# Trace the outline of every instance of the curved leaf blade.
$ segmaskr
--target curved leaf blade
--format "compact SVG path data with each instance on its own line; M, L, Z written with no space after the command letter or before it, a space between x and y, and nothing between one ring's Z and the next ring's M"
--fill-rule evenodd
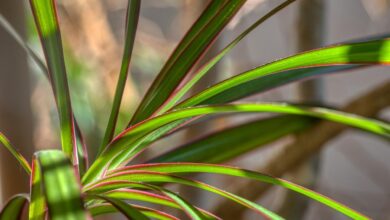
M129 219L145 220L149 220L149 218L136 208L129 204L121 200L114 198L109 197L107 196L99 195L95 195L95 197L105 200L113 206L125 216Z
M109 177L105 178L85 187L84 190L88 193L96 193L103 192L115 189L129 187L139 187L139 183L176 183L194 187L205 190L218 195L222 196L246 207L267 218L272 219L283 219L274 213L261 206L246 199L241 197L204 183L176 176L163 173L144 171L130 171L126 172L114 174ZM134 181L134 182L127 181L129 180Z
M210 103L214 103L213 98L218 95L222 95L231 96L231 93L237 92L239 88L243 88L242 85L256 79L273 74L282 74L286 71L296 69L306 68L320 66L330 66L344 64L381 64L388 65L390 62L390 38L385 38L383 39L357 43L343 44L310 51L289 57L261 66L228 79L219 83L184 101L176 106L175 108L180 108L203 104Z
M22 154L17 151L16 149L10 142L3 133L0 132L0 143L11 153L24 169L27 173L29 175L31 175L31 170L32 170L29 164Z
M3 220L17 220L21 219L21 215L22 217L24 207L28 204L29 200L28 196L23 194L20 194L13 196L5 205L1 210L0 213L0 219Z
M137 205L133 205L133 207L137 208L139 210L145 215L149 217L161 220L179 220L179 219L171 215L161 211L146 207ZM90 207L89 208L90 213L94 216L96 216L104 214L114 213L118 211L115 207L110 204L104 204L94 205Z
M109 178L122 175L126 175L128 172L141 170L153 172L160 172L169 174L182 173L186 174L195 172L198 173L207 173L228 175L233 176L246 178L271 184L281 186L288 189L296 192L315 200L328 206L354 219L369 219L369 218L345 206L322 195L314 191L305 188L298 185L279 178L275 178L267 175L252 171L228 166L217 165L211 164L189 163L159 163L157 164L150 164L130 166L129 167L116 170L113 174L108 177Z
M290 105L283 103L264 103L262 104L242 104L220 105L212 105L204 107L196 107L179 110L167 113L146 121L126 130L120 135L110 144L109 148L98 157L86 174L83 179L83 183L88 183L97 178L102 174L108 163L112 162L112 159L117 156L121 158L115 162L123 163L142 150L137 144L136 140L142 140L142 138L156 130L173 122L198 116L210 114L224 113L263 112L268 112L299 115L304 115L328 120L344 124L387 137L390 137L390 124L350 114L324 108ZM120 165L116 163L114 167Z
M172 93L179 85L182 80L207 49L212 42L235 14L247 0L229 0L231 1L222 0L220 1L212 1L179 44L166 63L149 89L129 124L132 125L144 120L152 115L169 97Z
M217 132L184 145L176 148L149 161L149 163L170 162L191 162L214 163L220 163L231 159L266 144L276 140L286 135L308 128L315 121L311 118L298 116L287 115L253 121Z

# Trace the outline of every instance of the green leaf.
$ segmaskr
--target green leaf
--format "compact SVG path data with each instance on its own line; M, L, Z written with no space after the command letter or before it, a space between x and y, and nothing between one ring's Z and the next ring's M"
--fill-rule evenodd
M149 192L143 190L131 189L118 189L120 190L116 190L110 191L104 194L105 195L111 198L113 198L123 200L132 200L146 202L164 206L177 209L181 209L181 207L177 204L172 199L167 196L164 196ZM142 184L137 184L137 188L139 188L149 190L153 190L157 192L161 192L165 189L161 188L157 188L154 186ZM206 211L199 208L197 208L200 212L207 216L215 218L214 217L214 215Z
M202 55L224 27L246 1L244 0L232 0L228 1L224 0L218 1L211 1L209 5L184 37L170 57L147 92L131 121L130 125L133 125L149 117L165 102Z
M114 189L132 187L139 187L140 183L176 183L194 187L208 191L224 197L253 210L257 213L269 219L283 219L272 212L261 206L257 204L245 199L241 197L217 188L204 183L176 176L163 173L153 172L147 172L140 170L142 171L132 171L120 173L113 174L106 178L100 180L92 184L85 187L84 191L88 193L99 193L109 191Z
M214 57L209 61L193 75L192 79L185 83L185 85L180 88L174 93L173 93L171 98L167 100L164 106L157 112L160 114L165 112L172 107L192 88L202 77L208 73L211 68L212 68L228 53L244 38L264 22L283 9L287 6L296 0L287 0L280 4L268 13L255 22L230 43Z
M102 154L96 160L83 178L83 183L87 183L101 176L108 163L112 163L112 159L117 156L120 159L113 161L117 163L112 166L114 168L125 162L142 150L137 141L141 141L147 135L164 126L170 126L169 124L176 121L209 114L225 113L264 112L268 112L299 115L311 116L336 122L362 129L367 131L387 137L390 137L390 125L386 123L350 114L324 108L291 105L283 103L259 103L257 104L213 105L202 107L189 108L170 112L143 122L126 130L116 138Z
M36 161L40 167L35 169L39 171L41 176L37 184L41 184L35 186L40 187L44 195L44 199L47 203L48 211L50 219L55 220L65 219L70 220L78 220L87 219L87 215L84 209L83 201L81 195L79 183L72 166L68 158L63 152L56 150L49 150L45 151L41 151L35 154ZM39 204L43 204L40 201Z
M122 98L128 75L129 67L131 59L131 56L135 39L136 31L138 22L141 0L132 0L128 2L127 14L126 29L124 50L120 72L117 84L110 116L108 122L102 143L99 149L98 154L101 152L112 139L114 134L118 116Z
M95 197L102 199L113 205L113 206L125 216L129 219L144 220L148 220L150 219L136 208L129 204L121 200L113 198L107 196L99 195L95 195Z
M257 120L217 132L195 141L184 145L170 151L151 160L150 163L167 162L191 162L214 163L220 163L228 160L276 140L284 136L307 128L313 124L314 120L308 117L294 116L286 115L288 116L280 116L264 119Z
M180 108L203 104L215 103L214 99L217 95L219 99L225 100L223 97L235 96L232 93L240 92L238 88L242 90L245 87L239 87L244 84L268 75L275 74L284 74L283 71L320 66L328 66L344 64L390 64L390 41L389 37L384 39L364 42L338 45L315 50L303 53L269 63L238 75L221 82L184 101L175 108Z
M21 219L24 207L28 204L29 200L28 196L24 194L20 194L13 196L5 205L1 210L0 215L0 219L3 220L17 220Z
M29 176L31 173L31 168L29 164L25 158L21 155L5 136L4 134L0 132L0 143L12 154L24 169L27 173Z
M76 144L74 139L75 135L75 131L73 121L73 115L72 111L66 72L63 54L63 51L60 32L56 15L56 12L54 0L30 0L30 4L33 12L34 18L41 40L48 67L49 73L51 80L58 107L60 123L62 149L69 158L72 158L72 163L77 164L78 162Z
M233 176L247 178L271 184L281 186L294 191L324 204L354 219L368 219L367 217L349 208L318 193L282 179L276 178L252 171L226 166L209 164L189 163L161 163L157 164L151 164L130 166L126 168L119 169L107 178L108 179L115 177L125 176L132 171L135 172L140 172L140 170L151 172L160 172L169 174L174 173L181 173L186 174L195 172L196 173L207 173L228 175Z
M30 195L31 201L29 207L29 220L45 220L46 209L47 209L46 203L43 190L42 183L42 176L40 168L37 160L34 156L32 163L32 172L30 184Z
M137 208L139 210L145 215L152 218L163 220L179 220L179 219L171 215L161 211L146 207L137 205L133 205L133 207ZM104 204L94 205L89 208L90 213L94 216L98 216L99 215L113 213L117 212L118 210L110 204L108 204L102 203Z

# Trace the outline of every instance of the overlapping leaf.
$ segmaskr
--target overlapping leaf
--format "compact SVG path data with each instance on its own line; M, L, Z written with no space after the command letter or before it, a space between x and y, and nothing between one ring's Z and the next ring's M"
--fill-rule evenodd
M104 137L99 152L104 149L111 140L114 134L120 107L121 102L128 75L129 67L131 59L131 56L135 39L136 31L138 22L141 0L131 0L128 4L127 13L126 30L124 50L120 72L117 84L110 116L108 122Z
M203 12L203 13L184 37L164 66L151 86L148 91L137 110L131 121L131 125L135 124L151 116L168 98L177 87L186 75L199 59L218 34L226 25L229 21L245 2L245 0L221 0L219 1L211 1L207 8Z
M288 116L280 116L248 122L238 126L220 131L190 143L184 145L170 151L151 160L150 163L163 162L191 162L214 163L220 163L228 160L254 149L278 139L286 135L308 128L314 121L313 119L308 117L294 116L286 115Z
M79 183L72 166L68 158L63 152L56 150L48 150L46 151L42 151L35 154L34 172L32 184L32 199L30 209L34 213L30 213L30 219L35 220L45 219L46 205L50 219L55 220L67 219L70 220L80 220L87 219L87 215L85 211L81 195Z
M61 136L61 140L62 148L66 155L71 158L74 164L78 164L79 157L75 137L75 131L74 122L70 98L65 65L63 54L63 51L60 32L58 24L54 0L30 0L30 4L34 15L34 19L40 36L47 63L47 65L53 88L58 108L59 113Z
M125 131L113 141L107 149L93 164L84 177L83 182L87 183L101 176L108 163L110 163L115 156L121 157L122 163L143 149L137 148L136 141L142 139L143 137L164 126L169 126L170 123L185 119L208 114L225 113L262 112L269 112L289 114L303 115L320 118L337 122L352 126L371 132L388 137L390 136L390 126L386 123L332 110L323 108L318 108L290 105L283 103L266 103L262 104L243 104L229 105L211 106L191 108L174 111L146 121Z
M160 164L139 165L131 166L117 170L106 179L119 179L123 177L134 177L130 174L133 172L140 172L140 170L154 172L171 174L180 173L207 173L228 175L233 176L246 178L268 183L271 184L281 186L294 191L324 204L354 219L367 219L369 218L339 203L328 198L313 191L282 179L276 178L270 176L255 172L238 168L226 166L210 164L190 163L158 163ZM146 178L142 181L147 181L150 179Z

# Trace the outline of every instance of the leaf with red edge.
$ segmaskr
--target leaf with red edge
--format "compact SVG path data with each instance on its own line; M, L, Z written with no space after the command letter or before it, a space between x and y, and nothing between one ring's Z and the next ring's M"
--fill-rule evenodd
M156 172L170 174L183 173L181 174L196 173L203 173L220 174L250 179L267 183L280 186L294 191L324 204L354 219L368 219L368 217L349 208L316 192L285 180L279 178L275 178L267 175L252 171L228 166L210 164L192 163L158 163L156 164L136 165L116 170L106 178L107 180L116 179L122 179L122 177L127 177L128 173L132 177L132 172ZM147 181L150 179L146 178L145 179L140 181Z
M73 115L70 98L63 52L61 37L54 0L30 0L31 9L32 9L36 26L40 37L47 63L47 65L58 108L60 122L61 140L62 148L66 155L70 158L74 164L78 164L78 158L75 137L75 130L74 126Z
M179 85L184 78L217 36L235 14L247 0L219 0L217 1L211 1L207 8L203 12L202 14L183 38L156 78L143 99L132 119L129 125L133 125L150 117L169 97L172 93Z
M24 207L28 204L29 200L28 196L24 194L19 194L14 196L7 202L6 202L5 206L1 209L0 214L0 220L20 220L23 213Z

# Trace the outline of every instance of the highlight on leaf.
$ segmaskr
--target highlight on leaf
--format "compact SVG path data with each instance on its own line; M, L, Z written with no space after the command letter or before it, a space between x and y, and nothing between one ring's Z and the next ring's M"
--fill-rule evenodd
M19 219L28 214L29 220L76 220L91 219L104 214L121 213L126 219L181 219L184 213L188 219L223 219L210 211L204 204L193 204L193 198L172 190L171 185L184 186L210 193L234 202L266 219L284 219L283 215L220 187L216 187L194 179L188 175L200 173L230 176L275 185L295 192L308 199L314 200L352 219L369 219L369 217L314 191L280 178L245 169L220 164L288 136L314 128L319 120L325 120L360 129L388 140L390 136L390 123L366 117L375 115L390 102L386 95L381 94L382 105L368 114L357 115L328 108L280 102L230 103L241 98L273 89L288 83L337 72L344 73L351 70L377 65L388 65L390 61L390 39L388 34L346 42L297 54L262 65L219 82L193 95L187 93L197 83L243 39L262 24L296 0L283 0L241 32L229 43L208 60L202 58L233 17L249 3L245 0L220 0L210 1L167 59L138 106L127 127L116 136L118 119L127 79L131 66L138 22L142 16L141 0L127 0L122 59L112 101L102 100L112 104L110 114L102 135L103 139L99 144L100 128L96 128L85 142L82 130L73 113L65 57L61 35L62 25L57 14L59 10L73 16L62 2L59 9L57 0L29 0L34 22L45 57L44 62L0 13L0 25L21 47L46 75L52 88L59 119L60 144L61 150L39 150L33 156L31 164L21 155L4 134L0 132L0 143L15 158L30 177L30 195L18 194L8 200L0 211L0 220ZM178 131L193 126L196 122L209 120L208 116L238 113L272 113L272 115L218 130L183 144L172 143L172 150L147 159L138 157L141 153L165 137ZM95 156L90 162L87 151L92 151ZM89 17L95 24L100 21ZM95 33L87 33L89 39ZM204 65L195 68L202 61Z

